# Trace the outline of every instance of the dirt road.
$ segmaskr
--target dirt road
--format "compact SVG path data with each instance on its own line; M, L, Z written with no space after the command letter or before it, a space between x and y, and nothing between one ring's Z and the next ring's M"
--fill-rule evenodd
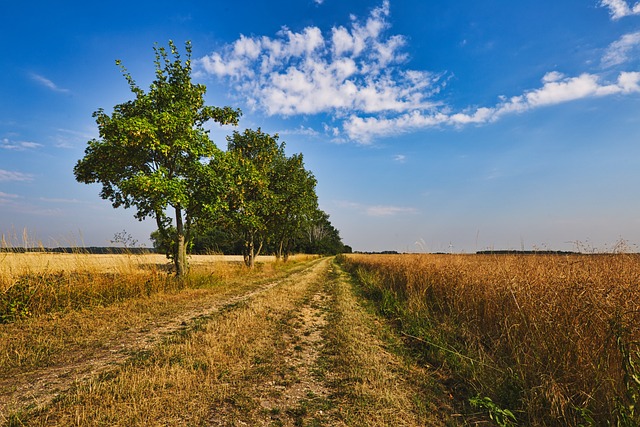
M414 426L451 424L451 410L434 373L416 365L403 355L402 343L359 297L350 279L331 258L317 260L279 280L260 285L247 286L243 291L219 296L197 295L178 312L137 325L106 340L104 346L90 350L79 348L77 357L69 357L70 363L61 363L0 379L0 420L11 425L149 425L296 426L309 425Z

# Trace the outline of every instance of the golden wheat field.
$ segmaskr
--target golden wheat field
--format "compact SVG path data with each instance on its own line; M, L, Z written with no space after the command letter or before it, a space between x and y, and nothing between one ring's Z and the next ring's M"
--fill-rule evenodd
M467 393L490 398L497 408L509 408L523 425L606 425L607 421L622 425L637 425L640 390L640 256L633 254L606 254L600 255L349 255L344 261L349 270L358 276L367 294L377 300L383 311L400 321L407 334L417 339L434 363L439 363L461 376Z

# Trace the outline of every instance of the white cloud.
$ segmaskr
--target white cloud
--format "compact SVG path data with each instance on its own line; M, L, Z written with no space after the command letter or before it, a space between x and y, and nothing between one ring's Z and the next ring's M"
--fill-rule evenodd
M0 182L15 181L32 181L33 177L32 175L14 171L10 171L2 169L0 169Z
M414 214L418 212L415 208L403 207L384 205L377 205L375 206L368 206L365 211L368 216L374 216L378 217L383 216L394 216L400 214Z
M541 79L541 87L508 98L503 95L495 105L467 107L456 111L435 99L446 86L449 73L407 69L406 36L389 34L390 2L383 0L380 6L373 9L364 20L351 16L349 25L338 25L323 33L318 27L310 26L296 32L284 27L274 36L247 37L243 36L221 49L196 61L198 72L229 81L237 94L245 99L247 105L271 115L287 116L329 114L331 125L323 124L324 132L338 142L349 140L367 144L376 138L440 126L462 126L491 123L506 115L582 99L640 92L638 72L621 72L615 81L604 82L598 74L585 73L571 77L556 71L547 72ZM628 34L610 45L602 60L605 65L619 64L627 60L640 43L640 32ZM640 12L640 3L630 6L622 0L602 0L601 5L610 8L613 19Z
M97 137L97 131L92 127L81 131L69 129L58 128L56 133L53 137L55 141L55 147L58 148L67 149L75 147L79 143L84 145L87 141Z
M556 71L553 71L546 73L542 79L543 83L559 81L565 77L562 73Z
M417 209L410 207L404 207L389 205L368 205L355 202L345 201L340 201L336 203L342 207L356 210L368 216L379 217L390 216L394 216L402 214L414 214L419 213Z
M287 129L282 131L276 132L280 135L295 135L312 136L316 136L320 135L320 133L312 128L308 127L300 126L299 128L293 129Z
M12 141L7 138L3 138L0 142L0 148L8 150L20 151L42 147L42 144L37 143L28 141Z
M8 193L0 192L0 206L4 209L14 210L16 208L20 206L20 201L21 197L17 195Z
M530 108L561 103L595 95L599 88L597 76L589 74L583 74L577 77L568 79L551 81L545 82L542 88L528 92L520 99L524 98L524 104L526 108ZM522 101L519 99L514 99L513 105L519 105Z
M32 79L41 85L53 91L58 92L64 93L69 92L69 90L64 88L62 88L57 85L52 81L49 79L45 77L35 73L31 73L30 76Z
M548 81L539 89L533 90L512 99L497 108L496 113L498 115L514 111L523 111L543 106L552 105L585 98L635 92L640 92L640 88L638 84L640 73L636 72L622 72L615 83L601 84L597 75L585 73L577 77L564 78L560 80Z
M611 18L615 20L619 19L623 17L632 15L636 15L640 14L640 3L636 3L634 6L632 6L624 0L601 0L600 5L604 7L608 7L610 12Z
M585 73L577 77L566 77L559 73L547 73L542 80L543 84L541 88L525 92L521 95L508 98L502 97L502 102L493 107L482 107L459 113L445 113L437 111L433 112L416 110L402 114L392 118L362 117L354 114L347 119L343 126L344 131L351 139L365 144L371 142L374 138L410 132L420 129L430 128L445 125L459 126L469 124L480 124L492 122L507 114L519 113L538 108L588 98L620 94L640 93L640 72L621 72L615 82L609 83L601 83L599 76Z
M406 155L399 154L394 156L393 157L394 161L398 162L399 163L403 163L405 162L407 158Z
M623 35L620 39L610 44L601 60L602 66L609 67L622 64L628 61L631 53L637 52L638 48L640 45L640 32L636 32Z
M299 32L292 31L285 27L273 37L241 37L221 50L197 60L201 72L229 80L250 105L262 110L270 115L290 115L328 113L341 115L355 111L366 113L397 112L428 108L435 104L428 98L441 89L440 74L411 70L403 70L401 66L407 61L407 56L402 50L407 41L400 35L385 36L385 32L390 26L387 21L389 14L389 2L385 0L381 5L373 10L364 22L353 19L349 27L340 26L332 28L330 34L323 34L318 27L307 27Z
M13 199L21 197L15 194L12 194L8 193L0 192L0 199Z
M24 141L19 144L24 148L35 148L42 147L42 144L37 143L33 142Z
M40 197L38 200L49 203L73 204L77 204L88 203L77 199L55 198Z

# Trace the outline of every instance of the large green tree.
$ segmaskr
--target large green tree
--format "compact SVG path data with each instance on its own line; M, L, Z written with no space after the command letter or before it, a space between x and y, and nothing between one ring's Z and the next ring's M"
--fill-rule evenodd
M174 43L169 41L169 52L163 47L155 46L155 79L147 92L139 87L120 61L116 61L136 98L115 106L111 115L100 109L93 114L97 122L100 138L89 141L83 159L79 160L74 169L75 178L81 183L102 183L101 197L112 202L113 207L137 208L135 217L140 220L150 217L155 218L161 238L167 242L168 255L174 260L177 275L181 276L187 272L187 250L194 228L215 216L221 205L220 195L222 183L205 164L206 159L214 158L221 153L210 139L203 125L210 120L222 124L237 124L241 110L224 107L204 106L205 86L191 81L191 43L186 43L187 58L183 62Z

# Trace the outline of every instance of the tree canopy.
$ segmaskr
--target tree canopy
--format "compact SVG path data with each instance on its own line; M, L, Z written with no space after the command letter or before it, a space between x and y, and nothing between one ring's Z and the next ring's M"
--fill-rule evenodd
M75 178L81 183L101 183L100 196L112 202L113 207L136 208L135 217L140 220L150 217L154 218L164 241L169 242L167 254L174 260L177 275L183 275L187 269L186 249L193 236L194 228L216 216L222 206L221 196L222 184L206 165L206 160L220 155L220 151L210 139L203 125L210 120L222 124L237 124L241 111L230 107L211 107L204 104L205 86L191 82L191 43L186 43L187 58L183 63L175 43L169 42L170 53L163 47L155 46L155 79L147 92L139 87L120 61L116 61L136 98L115 106L110 116L102 108L94 112L100 138L89 141L84 158L78 161L74 169Z

